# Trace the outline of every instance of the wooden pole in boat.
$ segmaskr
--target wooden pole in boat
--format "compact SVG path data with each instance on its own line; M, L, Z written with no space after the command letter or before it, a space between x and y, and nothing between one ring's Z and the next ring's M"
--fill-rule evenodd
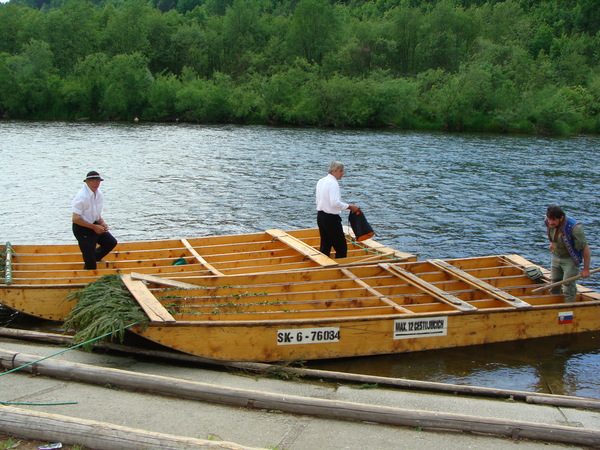
M565 284L576 280L582 277L580 273L579 275L572 277L566 279L561 281L542 286L531 291L534 293L545 291L553 288L557 286ZM600 271L600 268L597 268L590 271L590 275L591 275Z
M7 285L11 285L12 283L12 252L13 250L11 245L8 241L6 244L5 263L5 284Z

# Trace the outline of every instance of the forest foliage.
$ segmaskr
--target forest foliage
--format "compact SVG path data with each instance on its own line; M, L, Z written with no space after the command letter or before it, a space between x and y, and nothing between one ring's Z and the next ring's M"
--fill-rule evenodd
M600 7L597 0L374 0L370 1L288 0L13 0L0 6L0 118L48 120L126 120L161 121L351 127L393 127L405 129L512 132L551 134L600 133Z

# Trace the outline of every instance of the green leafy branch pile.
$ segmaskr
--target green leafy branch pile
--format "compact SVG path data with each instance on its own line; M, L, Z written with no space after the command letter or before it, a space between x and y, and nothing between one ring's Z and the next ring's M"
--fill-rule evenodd
M75 329L74 342L78 344L93 340L110 332L110 338L118 338L123 343L125 327L136 323L145 327L149 321L148 317L126 288L118 274L104 276L89 284L85 288L70 294L66 297L67 301L77 300L77 304L68 315L64 324L66 329ZM87 350L92 350L92 341L82 347Z

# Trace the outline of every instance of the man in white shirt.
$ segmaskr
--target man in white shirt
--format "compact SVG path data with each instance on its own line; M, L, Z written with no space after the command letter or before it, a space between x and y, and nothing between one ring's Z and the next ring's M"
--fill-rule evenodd
M84 270L95 270L98 262L111 251L112 251L117 244L117 240L110 234L108 225L101 216L103 204L103 195L99 188L100 183L105 180L95 171L89 171L84 180L85 186L77 193L72 202L72 212L73 232L78 242L85 263Z
M349 209L353 212L357 212L359 210L358 206L345 203L341 200L341 194L338 182L344 174L344 165L338 161L334 161L330 163L328 175L320 179L316 186L316 198L317 222L321 238L320 249L321 253L330 256L331 248L334 248L336 258L345 258L347 255L347 245L342 226L342 220L340 216L341 211Z

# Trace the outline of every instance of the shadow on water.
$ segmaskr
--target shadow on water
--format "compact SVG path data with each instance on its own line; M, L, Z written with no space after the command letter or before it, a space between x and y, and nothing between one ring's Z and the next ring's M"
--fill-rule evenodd
M312 369L329 370L359 374L495 388L578 396L594 398L600 398L600 379L596 376L600 371L600 331L575 335L558 336L514 342L489 344L476 346L390 355L309 362L308 367Z

